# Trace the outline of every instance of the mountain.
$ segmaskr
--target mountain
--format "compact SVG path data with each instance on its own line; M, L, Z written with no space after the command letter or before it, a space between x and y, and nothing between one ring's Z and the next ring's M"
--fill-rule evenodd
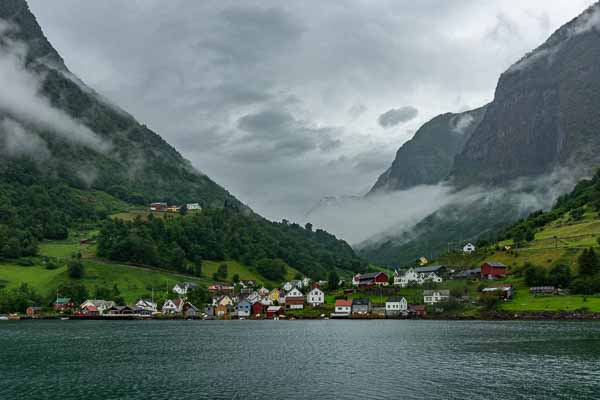
M459 186L474 184L503 184L517 177L542 175L559 167L581 168L589 174L600 162L600 3L596 3L582 14L559 29L542 45L528 54L502 74L499 80L493 101L488 107L483 119L456 159L451 173L453 182Z
M225 201L242 205L233 196L206 176L198 171L172 147L158 135L126 113L102 98L70 72L58 52L51 46L24 0L3 0L0 4L0 72L4 77L4 95L0 95L0 152L4 156L0 160L0 175L20 174L25 161L34 161L30 170L34 176L58 178L75 187L103 190L123 200L138 203L154 201L185 202L197 202L205 206L222 207Z
M475 240L482 235L496 235L505 226L535 210L550 207L557 196L571 190L576 180L590 175L600 164L600 1L559 29L542 45L528 54L503 73L499 79L493 100L481 114L481 119L450 164L447 175L441 178L441 170L422 168L408 149L408 142L400 149L392 167L381 176L374 189L392 190L403 189L415 182L435 182L446 179L455 189L454 202L446 205L423 220L408 232L368 242L361 247L361 254L372 261L390 264L410 262L418 256L436 254L446 249L449 243L462 239ZM415 162L427 175L411 181L418 174L406 173ZM436 156L439 150L433 143L418 151ZM461 192L472 190L480 192L478 196L461 198Z
M407 189L416 186L426 184L436 184L448 178L454 162L454 157L461 152L464 146L480 123L485 114L486 106L477 109L456 114L450 113L439 115L423 125L415 134L413 138L400 147L392 164L378 179L369 194Z
M263 277L284 262L307 276L324 279L331 270L362 271L367 267L347 243L324 231L287 223L273 223L254 213L223 188L197 170L160 136L96 93L69 71L60 55L47 40L25 0L1 0L0 5L0 154L0 260L37 256L39 242L47 239L62 240L72 238L74 229L83 232L98 231L98 255L110 260L135 262L185 273L197 270L203 260L225 261L234 260L243 261L250 268L261 268ZM108 217L137 205L146 205L152 201L165 201L171 204L200 203L202 211L198 213L149 217L139 210L130 223Z

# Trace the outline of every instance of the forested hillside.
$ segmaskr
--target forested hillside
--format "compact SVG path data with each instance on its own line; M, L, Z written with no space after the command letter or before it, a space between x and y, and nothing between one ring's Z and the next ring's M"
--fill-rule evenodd
M182 218L156 218L151 215L146 221L140 218L128 222L118 219L111 220L104 224L99 235L98 255L115 261L139 263L185 272L193 269L195 264L201 264L203 259L216 260L237 260L253 268L268 263L276 264L274 260L280 259L304 274L315 279L326 279L328 272L335 268L356 272L366 270L366 263L358 258L347 243L324 231L318 229L314 232L310 224L303 228L297 224L271 222L254 215L247 215L227 209L221 210L214 209L188 215Z

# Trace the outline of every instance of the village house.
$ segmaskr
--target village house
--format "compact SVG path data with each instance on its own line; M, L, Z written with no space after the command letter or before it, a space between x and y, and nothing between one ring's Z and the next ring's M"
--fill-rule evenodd
M196 288L199 286L195 283L191 282L182 282L184 283L180 283L176 284L172 290L175 293L182 296L187 294L188 291Z
M184 318L191 319L197 318L199 311L197 307L196 307L192 304L188 302L185 302L182 307L182 310Z
M282 289L286 292L287 292L291 291L294 286L293 286L291 282L286 282L282 285Z
M293 288L294 287L295 287L299 289L299 290L303 289L303 281L298 279L296 279L291 281L290 282Z
M536 287L531 287L529 290L531 294L536 295L540 294L543 295L553 295L558 293L558 291L555 286L534 286Z
M259 301L252 304L251 313L254 316L262 315L266 306L261 302L263 301Z
M151 314L157 311L158 307L156 303L149 299L140 299L136 302L135 306L140 308L145 311L150 312L150 315Z
M425 257L421 257L418 259L418 263L420 266L424 266L428 264L429 262L429 260Z
M249 288L253 289L256 285L256 281L254 280L240 280L239 283L242 288Z
M230 297L226 295L224 295L217 299L217 302L216 300L217 305L232 306L234 305L234 300Z
M408 269L407 271L403 273L399 270L394 271L394 285L405 288L412 284L418 285L422 285L426 282L441 283L443 280L440 275L446 271L446 267L437 265L438 266L432 266L413 268Z
M304 296L302 292L297 288L295 287L285 295L285 305L287 309L304 309Z
M359 279L358 286L361 287L384 286L388 286L389 282L389 279L387 274L383 272L370 272L372 273L361 274Z
M479 266L478 268L474 268L455 272L455 273L451 275L451 279L476 279L480 278L481 274L481 269Z
M250 304L252 304L260 300L260 296L259 295L256 291L254 291L247 296L246 299Z
M352 281L352 286L356 287L357 286L359 285L361 274L357 274L353 276Z
M507 274L508 267L502 263L498 262L484 262L481 267L481 280L489 280L500 279L504 278Z
M33 318L40 315L43 311L43 308L41 307L33 306L29 306L26 310L26 315L29 317Z
M409 315L416 317L422 317L426 316L426 307L423 305L410 305L409 308Z
M182 307L184 302L183 300L178 298L178 299L173 300L169 299L167 299L163 305L162 310L163 314L177 314L182 312Z
M170 213L177 213L181 210L181 206L172 205L167 207L166 211Z
M335 307L334 312L331 317L348 317L351 315L352 311L352 300L337 299L335 303Z
M263 286L258 291L259 296L262 298L263 298L269 295L269 290L267 289Z
M408 305L407 300L403 297L395 296L387 299L385 306L385 313L386 317L397 317L406 314L408 309Z
M67 297L57 297L54 303L53 304L53 309L58 312L62 312L75 308L75 305L71 298Z
M324 299L325 295L323 291L318 288L314 288L307 294L306 299L308 304L314 307L316 307L320 306L324 304Z
M302 280L302 283L304 288L308 288L310 285L312 280L310 278L306 277L305 276Z
M213 318L215 315L215 308L211 305L213 304L206 304L204 308L204 314L206 318Z
M109 315L131 315L135 314L135 313L134 309L126 305L124 306L119 306L115 305L106 310L106 314Z
M250 317L250 316L252 312L252 304L247 300L242 300L237 304L236 309L236 310L238 317Z
M352 302L352 314L367 314L372 312L372 304L369 298L360 298L358 299L353 299Z
M469 254L473 253L476 249L476 247L471 243L467 243L467 244L463 246L463 253L468 254Z
M220 304L215 308L215 315L219 318L226 318L232 310L232 306L228 305Z
M435 304L441 302L447 302L450 298L450 290L424 290L423 293L424 303L430 305Z
M269 306L267 309L267 318L271 319L272 318L278 317L282 315L283 315L283 308L280 306Z
M276 288L270 291L268 296L269 300L271 300L274 304L274 302L278 302L279 304L280 296L280 289Z
M89 306L93 306L97 310L99 315L103 315L106 311L107 310L112 307L116 305L114 301L110 301L94 299L88 299L80 305L80 310L85 314L83 310Z
M264 307L273 305L273 303L268 297L264 297L257 302L258 303L260 303Z
M187 203L186 206L187 210L192 211L198 211L202 210L202 208L199 203Z
M84 306L83 305L81 306L80 307L79 313L82 315L89 316L99 316L100 312L97 307L93 304L88 304Z
M167 210L168 206L168 204L164 202L153 202L155 203L151 203L149 208L151 212L164 212Z
M494 285L481 289L482 293L487 294L492 294L490 293L498 294L499 298L503 300L512 300L514 293L514 288L512 284L497 284L499 285Z

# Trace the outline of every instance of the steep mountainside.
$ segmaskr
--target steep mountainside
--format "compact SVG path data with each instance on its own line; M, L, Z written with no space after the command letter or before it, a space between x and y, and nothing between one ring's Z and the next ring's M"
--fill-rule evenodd
M379 177L369 194L385 191L401 190L423 184L436 184L446 179L451 171L455 157L461 150L481 121L485 113L485 106L477 109L457 114L447 113L436 117L422 126L415 134L413 138L404 144L398 151L391 167Z
M23 159L34 160L35 172L38 176L59 178L74 186L104 190L124 200L140 203L156 200L175 202L198 202L205 206L222 207L225 201L239 203L236 199L206 176L196 170L172 147L159 136L130 116L104 100L69 72L60 56L47 40L25 0L3 0L0 4L0 71L4 94L0 94L0 169L0 181L8 174L18 173Z
M502 184L516 177L542 175L558 167L581 167L584 172L591 172L600 162L600 3L597 3L582 14L559 29L541 46L530 53L500 76L493 102L489 106L483 119L456 159L452 174L454 182L460 186L472 184Z

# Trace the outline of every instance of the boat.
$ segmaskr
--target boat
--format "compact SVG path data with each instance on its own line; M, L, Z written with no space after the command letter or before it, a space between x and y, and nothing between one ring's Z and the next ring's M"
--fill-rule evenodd
M8 316L4 315L0 315L0 321L5 321L9 320Z
M67 317L62 317L59 319L65 321L63 320L68 320L71 318Z

